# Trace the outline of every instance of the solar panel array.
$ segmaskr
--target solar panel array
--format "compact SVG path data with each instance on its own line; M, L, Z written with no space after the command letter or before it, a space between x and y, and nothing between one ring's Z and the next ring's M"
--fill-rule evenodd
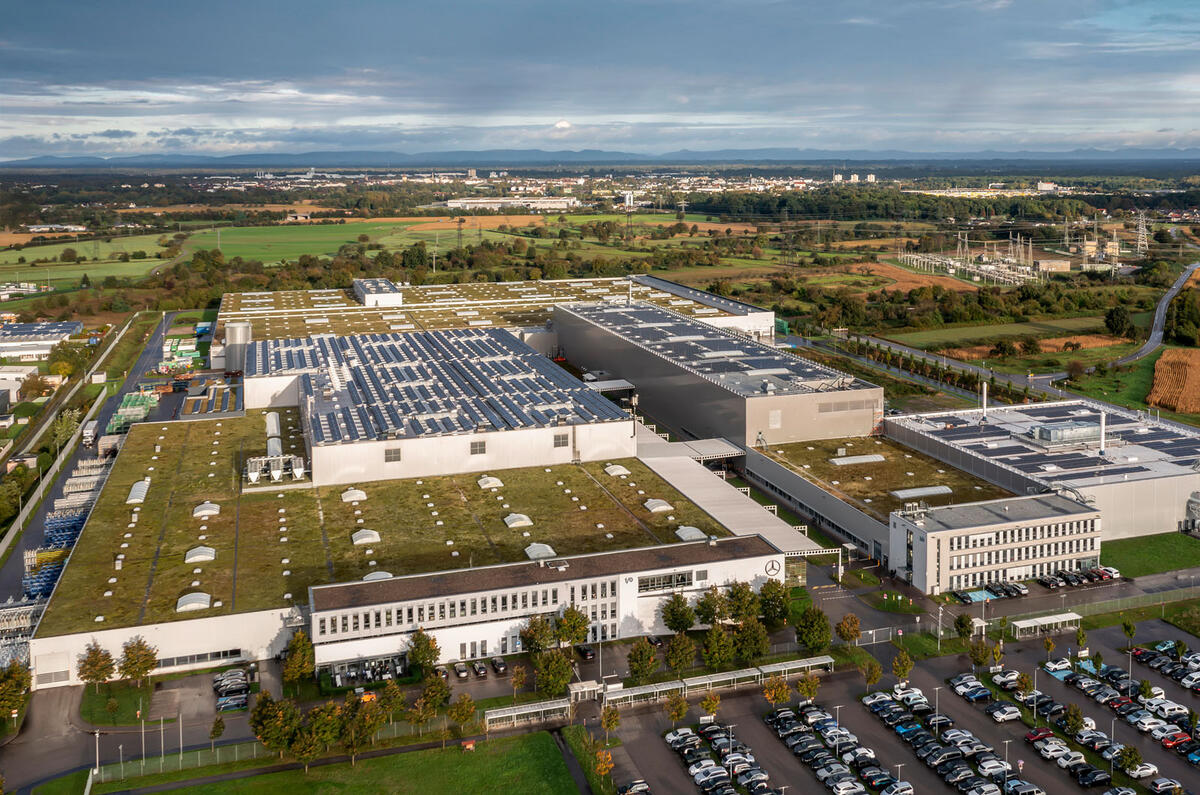
M771 347L650 304L637 302L629 305L577 304L566 307L568 311L661 357L707 377L744 396L762 393L767 383L771 394L792 394L875 387L836 370L789 354L782 353Z
M1100 423L1100 409L1080 400L1056 403L1001 407L989 410L987 422L982 424L980 412L929 415L925 417L902 420L902 424L988 460L1006 465L1026 475L1046 482L1081 481L1103 477L1151 477L1157 474L1176 474L1200 460L1200 434L1177 426L1152 422L1135 414L1105 410L1106 449L1104 458L1098 455L1098 437L1084 445L1068 443L1042 446L1031 439L1029 434L1036 426L1070 422Z
M0 325L0 339L11 340L18 340L24 338L36 339L60 337L66 337L82 333L83 327L82 323L77 321L57 321L51 322L9 323Z
M626 413L503 329L482 328L391 334L373 334L344 337L323 336L253 343L247 354L246 377L299 374L301 400L314 445L470 433L479 430L503 430L626 420Z

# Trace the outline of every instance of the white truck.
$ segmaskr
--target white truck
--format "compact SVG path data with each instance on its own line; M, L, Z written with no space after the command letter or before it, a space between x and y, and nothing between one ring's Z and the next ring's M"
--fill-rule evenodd
M96 442L96 436L98 428L98 422L95 420L91 420L84 425L81 442L86 447L92 447Z

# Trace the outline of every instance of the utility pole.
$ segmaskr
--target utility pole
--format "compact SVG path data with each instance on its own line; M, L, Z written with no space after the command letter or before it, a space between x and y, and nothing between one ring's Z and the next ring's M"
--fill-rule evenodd
M432 266L433 272L436 273L436 261L438 250L439 242L439 238L440 232L435 230L435 245L433 249Z
M1148 232L1146 220L1146 215L1144 210L1139 210L1138 216L1136 246L1136 250L1139 255L1145 255L1148 250Z
M463 227L465 223L465 219L460 216L457 223L457 249L461 250L463 246L462 240L463 232Z

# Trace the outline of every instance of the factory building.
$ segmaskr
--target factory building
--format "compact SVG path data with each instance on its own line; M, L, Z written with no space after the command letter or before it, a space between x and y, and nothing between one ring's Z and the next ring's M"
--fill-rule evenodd
M563 211L578 208L581 203L576 197L482 197L480 198L465 198L446 200L445 206L452 209L475 210L499 210L510 207L536 211Z
M618 407L503 329L465 329L425 332L259 341L248 346L243 394L247 408L299 405L314 484L320 485L471 472L493 469L628 457L637 453L633 420Z
M1200 528L1200 430L1109 406L1101 407L1084 399L1058 402L997 407L886 418L884 433L910 447L1019 495L1064 491L1098 509L1103 516L1103 536L1107 540Z
M438 641L443 663L522 652L520 631L531 616L557 614L572 604L590 617L588 640L593 642L668 633L659 616L662 602L677 592L692 601L711 586L723 587L738 581L749 582L756 591L770 578L782 579L784 554L757 535L559 558L553 557L528 562L311 587L309 591L310 631L318 667L334 670L376 659L391 660L404 654L411 634L420 626Z
M869 434L883 417L883 390L872 384L663 308L639 302L632 304L580 304L556 307L553 321L560 351L571 364L586 370L601 370L636 387L639 410L690 438L723 437L739 445L754 447L787 442Z
M1099 564L1101 537L1101 511L1058 493L928 508L916 503L890 514L890 567L925 593L937 594L949 591L977 589L991 582L1028 580L1058 571L1093 568Z
M77 321L61 321L57 322L9 323L0 325L0 358L9 358L24 361L34 361L47 359L55 345L83 332L83 324Z

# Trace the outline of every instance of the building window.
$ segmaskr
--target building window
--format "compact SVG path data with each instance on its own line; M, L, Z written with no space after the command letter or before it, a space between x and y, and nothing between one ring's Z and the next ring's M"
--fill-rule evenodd
M360 624L360 618L358 613L352 615L352 631L359 632Z
M402 452L400 448L385 449L385 463L401 462L402 458Z
M553 448L566 448L569 444L569 435L566 433L555 433L553 439Z
M643 576L638 578L638 592L642 593L690 587L693 583L693 576L692 571L671 574Z
M475 616L477 612L477 599L470 599L470 615Z
M406 623L410 625L414 623L413 618L413 608L410 606L406 608Z
M470 444L470 455L481 455L486 454L486 441L472 441Z
M326 619L322 617L319 621L319 627L318 634L323 637L326 633Z

